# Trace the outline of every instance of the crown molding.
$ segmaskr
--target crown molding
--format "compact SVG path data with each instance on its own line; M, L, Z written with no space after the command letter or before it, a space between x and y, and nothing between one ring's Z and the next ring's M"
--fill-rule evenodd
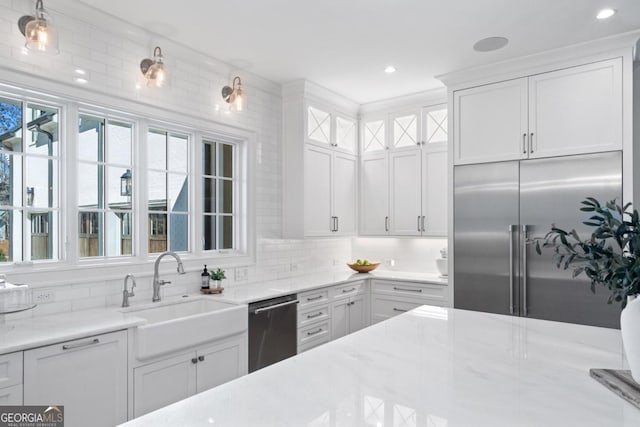
M365 115L393 111L406 110L447 103L447 91L446 87L440 87L429 90L367 103L360 106L360 115Z
M301 79L286 83L282 85L282 90L281 95L284 101L306 99L328 105L333 107L341 112L355 116L359 113L360 104L333 91L308 80Z

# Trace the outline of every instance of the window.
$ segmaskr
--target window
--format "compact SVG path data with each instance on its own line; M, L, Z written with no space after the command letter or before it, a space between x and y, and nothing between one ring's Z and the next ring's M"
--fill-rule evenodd
M148 233L149 237L148 246L149 253L165 252L168 248L173 251L189 251L189 205L188 166L189 140L188 136L165 131L152 129L148 132L147 141L148 163L148 206L149 216L148 220L149 228Z
M132 152L133 124L86 115L80 115L79 120L78 163L78 207L79 211L78 226L78 257L129 256L133 255L132 236L133 193Z
M57 108L9 99L0 98L0 262L12 262L58 259L58 221L59 209L58 194L59 118L60 114Z
M231 144L204 140L202 145L203 169L203 250L228 250L236 248L235 237L236 218L237 214L235 204L237 200L236 193L237 182L235 162L236 154L236 146Z

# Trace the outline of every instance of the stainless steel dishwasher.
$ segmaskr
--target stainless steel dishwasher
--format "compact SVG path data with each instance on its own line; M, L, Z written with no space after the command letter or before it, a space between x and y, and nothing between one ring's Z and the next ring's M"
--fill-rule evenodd
M297 306L298 302L296 294L260 301L249 304L248 316L249 330L249 372L252 372L297 354Z

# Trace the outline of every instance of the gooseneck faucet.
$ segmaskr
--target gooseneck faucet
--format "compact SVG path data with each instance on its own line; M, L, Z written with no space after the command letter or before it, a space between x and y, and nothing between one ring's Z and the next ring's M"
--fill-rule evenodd
M159 264L162 258L169 255L175 258L178 264L177 269L178 274L185 274L184 268L181 259L178 254L172 251L168 251L160 254L157 258L155 262L154 268L153 285L153 293L152 302L157 302L161 300L160 295L160 287L167 284L172 282L159 279Z
M121 307L125 308L130 306L129 305L129 298L135 296L134 291L135 286L136 288L136 282L135 277L131 274L127 274L125 277L124 281L123 298ZM128 291L127 284L130 279L132 283L131 291Z

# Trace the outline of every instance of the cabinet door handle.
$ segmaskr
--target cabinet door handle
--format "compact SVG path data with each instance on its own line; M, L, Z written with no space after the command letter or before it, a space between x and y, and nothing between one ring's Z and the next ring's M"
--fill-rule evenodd
M330 231L333 232L337 231L335 229L335 217L333 216L331 216L331 227Z
M355 302L353 301L351 302L350 302L347 304L351 306L355 304Z
M417 216L417 231L420 232L421 232L421 216Z
M356 288L355 287L350 289L346 290L348 289L344 289L343 288L342 293L346 293L356 291Z
M94 339L87 341L70 344L66 344L62 346L63 351L64 350L68 350L80 348L98 344L100 342L98 338L94 338Z
M425 218L427 217L423 216L422 217L422 232L425 232L426 231L425 226L426 228L425 223Z
M524 132L522 136L523 150L523 154L526 154L527 152L527 134L525 133Z
M321 295L319 295L315 297L309 297L305 299L309 302L312 301L314 301L319 300L323 298L323 296Z
M316 335L324 331L322 330L324 329L320 328L319 329L314 331L308 332L307 331L307 336L311 336Z
M307 319L311 319L319 317L323 315L325 313L321 312L317 312L319 313L307 315Z
M408 312L409 310L402 309L396 308L394 306L393 311L398 312Z
M199 356L198 357L198 361L203 362L205 360L205 356L203 355Z
M414 289L404 288L394 287L393 289L397 291L414 292L418 293L422 293L422 289Z
M335 218L335 231L338 232L339 230L339 218L337 215Z
M534 133L532 132L530 133L529 144L529 151L530 153L534 153L533 144Z
M192 358L191 361L192 364L197 364L198 360L197 358Z
M388 232L389 230L389 218L387 215L385 218L385 232Z

